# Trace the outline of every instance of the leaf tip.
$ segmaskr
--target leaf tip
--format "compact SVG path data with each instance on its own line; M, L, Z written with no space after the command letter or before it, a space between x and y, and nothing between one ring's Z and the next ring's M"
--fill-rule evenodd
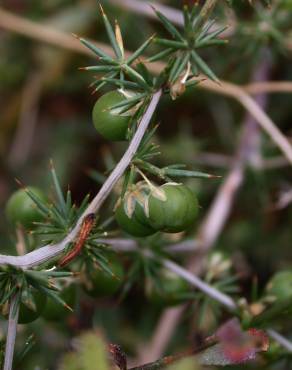
M81 40L81 39L77 34L73 33L70 34L75 38L79 40Z
M103 17L106 17L106 15L102 6L100 2L99 4L99 8L101 13Z

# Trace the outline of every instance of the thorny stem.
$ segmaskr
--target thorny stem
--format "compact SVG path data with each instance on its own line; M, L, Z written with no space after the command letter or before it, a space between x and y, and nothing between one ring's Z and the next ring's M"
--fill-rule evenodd
M137 130L124 155L105 182L96 196L79 219L77 223L70 233L66 236L64 240L57 244L53 245L48 245L23 256L10 256L0 255L0 264L9 264L23 268L27 268L35 266L48 261L55 257L65 249L67 244L74 239L78 232L85 216L91 213L96 213L106 198L110 193L116 183L129 165L137 150L143 137L162 94L161 89L153 95L148 107L141 120ZM3 370L12 370L13 356L15 343L19 309L19 304L17 299L15 296L11 301L10 305L6 344L4 366Z
M237 306L233 299L227 295L214 288L200 279L196 276L172 261L165 259L162 262L164 266L168 269L172 271L205 293L205 294L219 302L225 306L232 311L236 310Z
M17 327L18 318L19 314L19 301L15 295L11 300L10 304L9 313L8 325L6 342L5 353L5 357L3 370L11 370L12 368L15 343Z
M202 280L189 271L170 260L166 259L161 259L161 263L169 270L175 273L203 292L210 297L219 302L231 310L236 310L237 306L233 299L227 295L221 292L217 289L206 283ZM112 244L113 249L117 251L125 251L123 252L139 250L139 246L135 241L129 244L129 240L117 239L108 240L106 239L96 239L102 242ZM150 251L148 250L144 251L145 257L155 258L155 255Z
M210 297L219 302L229 309L229 310L234 311L237 309L237 305L233 299L227 295L221 292L217 289L206 283L195 275L184 268L180 266L174 262L163 257L160 261L167 269L173 272L203 292ZM145 256L151 258L155 258L155 255L150 251L148 250L143 252Z
M33 267L49 261L59 255L76 236L82 224L83 218L90 213L96 213L99 209L129 165L137 150L146 131L162 94L162 90L158 90L152 97L148 107L145 112L140 121L136 132L125 153L103 185L96 196L89 205L69 234L59 243L45 246L23 256L16 256L0 255L0 265L6 265L8 264L25 269Z
M203 81L200 85L200 87L211 91L235 98L254 118L260 126L270 137L282 152L292 165L292 149L291 145L289 141L282 133L275 124L259 105L254 99L241 88L233 84L227 83L220 80L220 86L212 82L208 81Z

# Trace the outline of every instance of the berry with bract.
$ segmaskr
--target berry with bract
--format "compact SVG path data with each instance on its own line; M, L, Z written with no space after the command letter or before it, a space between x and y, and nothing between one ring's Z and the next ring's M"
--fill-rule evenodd
M142 181L132 186L126 193L123 199L119 201L119 203L116 209L115 216L117 222L121 228L123 230L129 234L138 237L148 236L153 234L158 230L156 230L150 226L148 216L146 215L145 208L147 205L147 201L150 191L149 187L146 183Z

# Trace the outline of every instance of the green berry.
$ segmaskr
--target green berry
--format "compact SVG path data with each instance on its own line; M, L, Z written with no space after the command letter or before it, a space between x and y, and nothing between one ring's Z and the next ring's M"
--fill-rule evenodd
M120 93L116 91L112 91L105 94L98 99L95 104L93 109L92 116L93 122L96 129L103 137L109 140L116 141L126 140L127 131L130 119L130 116L126 114L119 114L117 108L115 111L111 111L112 106L121 102L126 98Z
M136 201L135 209L130 219L128 215L127 215L125 211L124 202L122 202L119 206L116 211L115 216L117 222L121 228L123 230L129 234L138 237L148 236L153 234L157 231L152 228L149 224L148 218L146 216L140 204Z
M25 189L20 189L11 195L7 203L6 208L6 215L9 221L13 224L21 224L27 228L32 228L34 222L38 222L43 220L43 216L41 215L37 206L27 193ZM46 200L45 196L41 190L35 187L28 187L27 189L36 195L42 201Z
M150 195L149 202L149 223L154 229L166 232L174 233L183 231L195 223L199 208L197 198L184 184L167 183L158 188L163 191L166 197L166 200L159 199L152 194Z

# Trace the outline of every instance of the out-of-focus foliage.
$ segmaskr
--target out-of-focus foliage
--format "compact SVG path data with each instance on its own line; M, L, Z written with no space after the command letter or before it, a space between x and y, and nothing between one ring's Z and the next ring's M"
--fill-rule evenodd
M104 341L102 337L96 333L92 333L88 332L83 334L79 337L75 339L75 344L76 350L63 356L59 369L62 370L91 370L95 369L102 370L109 370L110 368L108 357L107 349Z
M170 370L198 370L200 369L196 362L196 359L192 358L186 358L188 359L183 359L172 365L167 368Z

